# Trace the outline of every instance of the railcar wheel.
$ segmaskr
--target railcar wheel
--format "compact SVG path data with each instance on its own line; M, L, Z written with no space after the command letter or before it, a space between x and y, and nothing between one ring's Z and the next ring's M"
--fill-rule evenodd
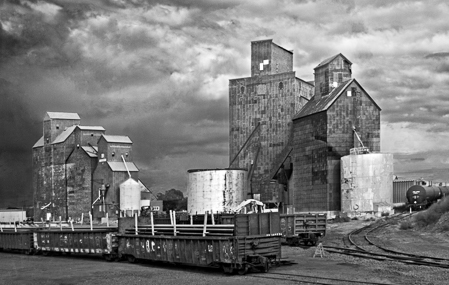
M222 267L224 273L227 274L232 274L234 270L233 269L231 265L229 264L223 264Z
M267 273L269 271L270 265L268 260L265 260L264 264L263 265L262 272Z
M132 255L128 255L127 258L128 262L132 263L136 263L137 261L137 259Z
M42 255L47 256L51 255L50 254L50 252L48 251L42 251Z
M245 265L241 265L243 266L237 270L237 273L240 275L245 275L248 271L248 266L244 264Z
M268 258L261 256L259 260L260 263L257 265L257 269L261 272L266 273L269 271L270 265L270 260Z
M103 257L106 261L111 262L115 260L116 259L115 256L114 256L110 254L104 254Z

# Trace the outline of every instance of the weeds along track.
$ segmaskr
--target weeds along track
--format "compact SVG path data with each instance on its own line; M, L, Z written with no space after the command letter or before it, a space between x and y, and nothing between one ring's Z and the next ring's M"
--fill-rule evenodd
M293 282L297 284L309 284L332 285L337 285L360 284L383 285L390 285L393 283L381 283L371 282L360 280L354 280L335 278L322 277L318 276L306 275L299 274L279 273L274 273L268 272L270 273L258 274L252 274L247 276L255 278L268 279L280 281L284 281Z
M386 223L373 223L359 229L353 231L344 238L343 242L346 247L343 248L339 247L325 246L327 251L342 254L349 255L361 258L385 261L390 260L412 265L419 265L444 268L449 268L449 259L427 256L413 254L389 249L374 243L367 235L384 227L398 222L403 219L412 216L409 214L396 214L384 222Z

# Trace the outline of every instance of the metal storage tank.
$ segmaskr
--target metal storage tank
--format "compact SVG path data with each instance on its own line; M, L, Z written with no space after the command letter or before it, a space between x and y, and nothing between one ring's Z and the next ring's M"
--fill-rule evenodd
M238 168L228 168L224 169L198 169L188 170L188 183L187 187L188 203L187 207L190 214L202 214L207 211L220 212L230 212L233 208L238 206L241 202L247 198L247 170Z
M18 209L0 209L0 223L6 223L21 222L27 219L26 215L26 211Z
M130 178L124 182L120 184L120 210L123 211L131 210L135 210L140 211L141 189L140 184L135 180L131 178Z
M348 213L374 211L374 203L384 202L393 205L393 154L370 153L370 154L349 155L341 158L341 211Z

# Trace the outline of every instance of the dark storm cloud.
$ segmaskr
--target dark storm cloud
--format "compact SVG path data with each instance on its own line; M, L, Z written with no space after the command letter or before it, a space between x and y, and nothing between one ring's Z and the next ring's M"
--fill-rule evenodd
M173 187L184 188L186 169L226 167L228 162L228 79L246 77L250 75L250 41L271 38L278 44L293 51L296 75L306 80L313 80L313 68L324 59L341 52L353 62L353 75L381 107L386 136L392 138L383 144L383 151L408 152L444 145L449 110L445 92L449 84L447 54L449 23L446 18L449 9L445 1L293 1L177 1L124 1L118 0L80 1L59 0L45 1L25 1L3 1L0 5L0 78L2 102L0 130L2 134L0 168L2 189L32 189L28 179L15 179L23 184L17 185L5 177L30 177L31 146L42 136L42 119L46 111L78 112L84 125L103 125L108 134L128 135L134 142L136 164L141 168L141 177L150 186L163 191ZM438 137L429 143L426 134L438 132ZM407 145L395 137L400 135L407 140ZM19 169L17 160L28 167Z
M425 58L441 59L445 59L449 57L449 52L436 52L438 53L434 53L426 55Z

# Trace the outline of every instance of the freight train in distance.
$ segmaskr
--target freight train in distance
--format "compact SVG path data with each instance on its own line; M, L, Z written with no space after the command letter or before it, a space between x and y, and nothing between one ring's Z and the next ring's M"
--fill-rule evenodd
M428 207L432 204L443 198L449 194L449 187L445 186L431 186L413 185L407 190L406 195L408 203L408 206L415 210L424 209Z

